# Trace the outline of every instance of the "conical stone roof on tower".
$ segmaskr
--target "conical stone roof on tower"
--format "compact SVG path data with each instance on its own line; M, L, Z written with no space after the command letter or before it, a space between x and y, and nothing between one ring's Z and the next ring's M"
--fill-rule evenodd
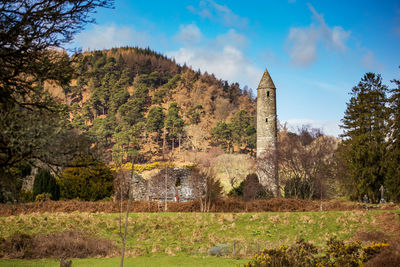
M271 88L276 89L276 88L270 75L267 69L266 69L260 81L258 88Z

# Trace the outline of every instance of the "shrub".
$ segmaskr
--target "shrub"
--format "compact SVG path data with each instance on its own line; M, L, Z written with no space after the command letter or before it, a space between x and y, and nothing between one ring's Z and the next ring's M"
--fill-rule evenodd
M44 201L48 201L51 200L52 195L48 193L41 193L43 194L39 194L35 197L35 201L40 202Z
M175 164L171 162L152 162L154 163L139 164L135 164L134 167L134 172L140 174L144 172L145 171L147 171L155 169L162 169L166 167L170 168L174 168L175 166ZM132 167L132 162L128 162L126 163L121 165L122 170L129 171L131 171ZM114 171L117 168L113 168Z
M12 252L12 258L27 258L31 257L32 253L32 237L29 235L23 233L17 232L10 237L6 240L4 239L0 240L0 245L1 251L6 255L1 255L4 256L10 254L9 252Z
M238 186L233 188L228 194L228 196L241 197L242 197L244 201L249 201L257 199L268 199L273 197L273 196L272 192L267 191L261 184L259 181L257 174L249 174L245 177L247 178L241 182Z
M36 199L37 195L41 194L46 193L50 194L52 200L58 200L60 196L60 189L55 179L48 170L40 169L36 175L34 180L33 189L33 198Z
M68 199L73 199L77 198L89 201L94 201L103 199L112 195L114 172L102 162L92 157L88 157L82 159L75 163L76 166L84 166L82 167L73 167L65 169L61 175L59 181L61 192L61 197Z
M381 252L385 248L390 245L385 242L372 244L363 248L359 242L343 243L345 242L334 239L330 239L327 243L327 248L321 254L315 246L301 239L295 243L297 244L290 247L284 245L274 249L265 249L259 253L255 254L253 258L244 266L249 267L267 267L272 266L276 267L315 266L360 266Z
M21 190L19 193L18 198L20 202L29 202L33 201L33 192L29 190Z
M244 188L245 184L245 180L243 180L238 186L234 187L229 191L228 196L233 197L242 197L243 195Z
M110 255L115 251L112 242L109 240L93 237L88 235L80 231L74 230L72 231L67 231L51 233L46 235L41 234L32 236L18 232L7 238L0 238L0 257L15 259L27 259L50 258L77 258L100 257L104 257Z
M379 266L392 267L396 267L400 266L400 240L395 240L391 242L390 246L385 248L378 254L370 260L365 264L365 267L372 267ZM376 243L371 246L375 247L371 249L376 250L382 243Z
M201 192L200 203L200 210L203 212L209 212L211 208L216 202L221 197L223 189L219 180L216 179L215 174L210 168L204 168L200 169L195 167L192 171L192 182L195 186L197 190Z
M244 201L248 201L258 199L268 199L273 197L273 194L265 189L259 181L257 174L248 174L245 180L245 184L243 190L243 199Z

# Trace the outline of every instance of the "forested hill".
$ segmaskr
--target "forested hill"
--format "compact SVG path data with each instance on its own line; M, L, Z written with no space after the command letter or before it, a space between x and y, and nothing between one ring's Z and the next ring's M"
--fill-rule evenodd
M161 156L164 147L164 151L174 149L205 150L212 146L220 146L224 149L231 151L235 148L244 152L251 152L255 147L255 99L248 90L241 89L237 83L231 84L217 79L214 75L193 70L186 66L181 66L164 56L148 49L126 47L115 49L74 54L76 76L68 86L50 88L53 93L61 97L70 108L70 118L72 126L88 136L102 149L107 152L113 162L126 160L128 155L139 155L142 160L148 161ZM164 132L166 141L164 145Z

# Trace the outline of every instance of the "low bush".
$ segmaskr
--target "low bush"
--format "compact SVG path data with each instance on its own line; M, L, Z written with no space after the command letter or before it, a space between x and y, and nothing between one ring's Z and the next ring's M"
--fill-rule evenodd
M363 266L367 267L376 267L380 266L389 267L396 267L400 266L400 240L396 240L396 241L391 242L390 246L385 249L370 260ZM371 248L374 249L376 248Z
M73 231L69 231L54 233L47 235L42 235L32 236L18 232L6 239L0 237L0 257L3 258L25 259L46 258L78 258L99 257L112 256L115 250L111 241L104 239L97 238L89 236L81 232L75 230Z
M242 198L244 202L245 201L250 201L258 199L269 199L273 197L273 193L265 189L259 181L257 174L248 174L244 180L236 187L232 188L232 189L228 194L228 196Z
M51 200L52 195L48 193L41 193L43 194L39 194L35 197L35 201L44 202L42 201L47 201Z
M33 201L33 192L29 190L21 190L19 193L18 197L19 201L20 202L24 203Z
M173 168L175 167L175 164L171 162L151 162L153 163L141 164L134 164L134 172L140 174L146 171L147 171L155 169L162 169L166 167ZM128 163L123 164L120 166L122 170L129 171L131 171L132 167L132 163L130 162L126 162ZM115 167L114 170L116 169Z
M386 241L379 243L374 242L368 246L362 247L360 242L353 242L347 243L334 239L330 239L327 243L327 248L321 252L313 245L301 239L294 245L289 247L284 245L274 249L265 249L259 253L255 254L253 258L244 267L289 267L312 266L347 266L352 267L361 266L382 252L390 246Z
M61 192L61 197L67 199L79 199L89 201L101 200L110 196L111 198L113 187L114 172L102 162L92 157L88 157L76 162L75 165L84 167L73 167L65 169L62 173L59 181Z

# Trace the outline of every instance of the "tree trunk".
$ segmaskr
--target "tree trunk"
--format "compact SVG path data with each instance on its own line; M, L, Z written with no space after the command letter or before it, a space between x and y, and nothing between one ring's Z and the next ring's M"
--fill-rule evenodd
M122 237L122 220L123 204L123 194L122 192L123 188L122 184L123 182L121 179L120 184L120 214L119 219L120 233L121 239ZM123 179L125 180L125 175L123 175Z
M131 185L129 180L128 187L128 199L125 219L125 223L123 241L122 239L123 243L121 254L121 261L120 266L123 267L124 263L124 258L126 241L127 229L128 224L128 220L130 205L131 196L130 198L131 191L130 188ZM134 161L132 157L131 177L131 181L133 179L134 171Z
M165 167L165 206L164 210L166 213L168 206L167 208L167 204L168 188L168 169L169 168Z
M130 197L129 195L128 200L126 213L125 222L124 232L123 243L121 257L121 262L120 266L123 267L124 265L124 255L125 253L126 237L127 232L128 218L130 206ZM130 191L129 194L130 196Z
M163 141L162 156L163 162L165 159L165 154L166 138L166 133L165 128L164 126Z
M204 211L203 208L204 210L203 205L203 201L202 197L199 198L200 204L200 211L203 212Z
M72 265L72 261L70 260L68 261L67 259L61 258L60 263L60 267L71 267Z
M180 155L181 147L181 135L179 135L178 140L178 146L179 148L178 152Z

